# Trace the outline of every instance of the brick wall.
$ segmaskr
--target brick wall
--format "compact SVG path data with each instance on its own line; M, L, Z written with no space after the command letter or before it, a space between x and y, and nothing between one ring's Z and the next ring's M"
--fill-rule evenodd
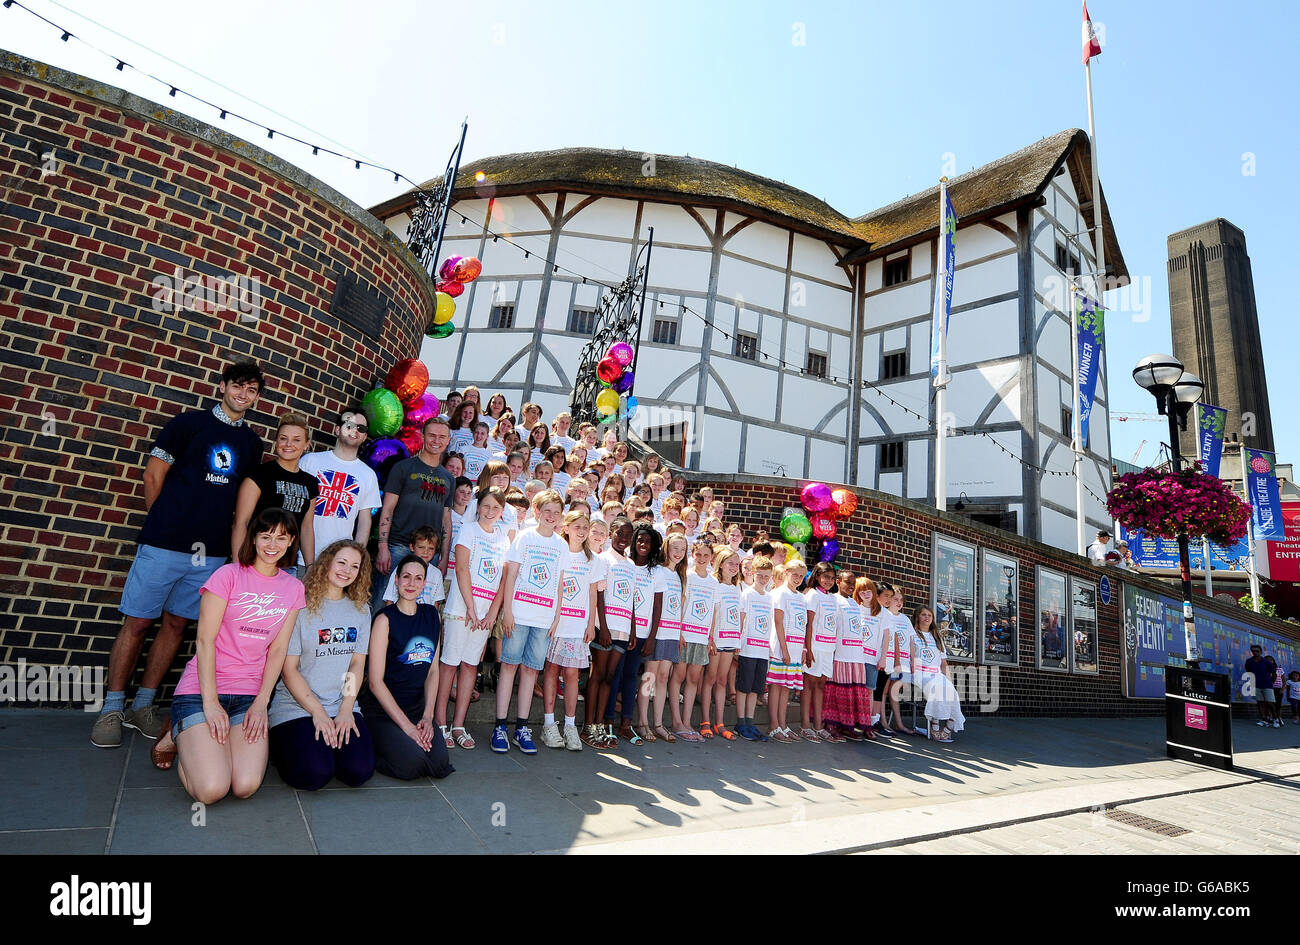
M999 715L1135 716L1164 714L1162 700L1129 700L1122 695L1121 665L1124 655L1119 571L1092 567L1078 556L903 499L868 490L854 489L860 504L850 520L838 522L837 539L842 547L836 565L905 587L908 597L905 613L922 603L930 605L932 542L935 533L1015 558L1019 564L1019 667L999 667ZM1108 606L1098 598L1100 674L1065 674L1035 668L1036 596L1036 569L1039 565L1096 583L1103 572L1109 575L1113 590ZM779 523L784 507L799 505L800 480L739 475L707 475L716 497L726 502L725 519L739 523L749 532L761 527L779 541ZM1195 606L1258 624L1295 639L1297 627L1199 596ZM1176 598L1180 591L1166 583L1125 573L1123 580ZM692 476L692 488L703 485L705 477Z
M55 664L103 664L121 620L116 609L144 514L142 472L152 440L165 422L181 411L212 405L223 365L239 357L260 361L270 383L250 421L264 437L287 408L303 411L323 431L333 431L333 415L399 359L415 354L432 309L432 285L413 258L378 220L316 180L246 142L133 95L0 52L0 487L0 660ZM195 275L257 277L261 298L255 321L244 321L238 308L156 311L154 277L173 277L178 269ZM391 304L376 340L330 313L340 271L383 293ZM329 435L317 438L317 449L333 443Z

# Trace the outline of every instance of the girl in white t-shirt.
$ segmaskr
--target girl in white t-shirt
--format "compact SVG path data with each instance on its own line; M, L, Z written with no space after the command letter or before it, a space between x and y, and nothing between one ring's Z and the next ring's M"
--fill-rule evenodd
M624 518L616 518L609 526L609 548L599 553L606 565L604 579L598 587L596 640L591 644L592 662L586 694L586 728L582 734L583 741L591 747L604 750L617 747L617 739L610 726L605 726L605 715L610 699L612 685L622 657L627 650L631 636L633 582L634 578L633 566L625 554L633 534L632 524ZM594 528L588 544L597 540Z
M480 421L473 426L473 441L461 450L465 465L464 475L471 480L476 480L484 467L491 459L491 451L488 446L489 427L485 421Z
M703 736L694 730L691 721L696 695L700 692L705 670L716 650L711 639L718 583L709 571L713 556L712 544L701 542L692 547L692 567L686 574L686 595L683 603L681 643L678 662L673 670L670 689L670 706L673 712L674 733L681 741L700 742ZM679 702L678 695L685 681L685 699ZM704 689L702 702L708 703L708 691ZM674 534L669 540L676 538L684 539L684 535Z
M807 623L807 608L803 595L797 590L807 570L802 561L797 560L777 569L776 575L780 585L775 592L775 626L767 677L770 720L770 737L779 742L793 742L801 740L801 736L789 729L787 713L789 692L803 690L802 664Z
M834 567L828 562L819 562L813 569L810 589L804 594L808 613L804 660L804 695L800 702L802 728L800 734L806 740L837 743L845 740L825 728L823 721L824 688L826 680L832 676L839 617L838 598L833 592L835 581Z
M448 747L475 748L475 743L464 727L479 662L502 603L500 585L510 540L498 524L505 503L504 494L497 487L489 487L478 494L475 505L477 515L473 521L463 523L456 540L456 578L444 609L439 691L440 696L435 706L435 720ZM449 731L446 724L448 699L453 676L457 686L454 725Z
M680 658L682 626L687 567L687 544L683 536L675 535L664 542L663 565L655 570L664 572L663 608L654 647L647 661L644 672L654 674L654 720L653 735L670 743L677 741L677 735L663 725L665 700L669 693L669 678ZM675 728L679 730L680 711L674 697L672 719Z
M552 432L551 439L552 443L561 446L567 451L571 450L576 444L575 439L568 435L572 422L572 417L569 412L563 411L554 418L551 428Z
M883 709L881 723L884 734L916 733L912 726L903 724L900 701L903 686L910 686L913 676L913 646L914 630L910 620L901 612L906 600L902 588L893 588L886 596L882 591L882 605L890 611L892 627L886 631L886 643L885 664L891 678L886 688L885 697L892 709L895 729L889 729Z
M640 684L643 659L653 657L663 614L663 601L667 587L668 574L662 566L662 536L646 523L635 524L628 554L634 566L633 633L621 672L614 685L614 691L621 692L622 720L619 735L634 745L658 740L648 724L650 691ZM637 707L639 726L631 725L631 706L634 701Z
M914 612L915 629L914 678L926 702L925 713L928 723L927 735L930 739L946 743L952 742L954 733L964 729L965 717L961 710L958 693L951 682L942 633L936 632L934 615L929 607L923 605Z
M725 727L725 706L728 679L735 654L739 650L741 641L741 622L740 618L743 586L740 582L740 558L728 549L724 549L714 557L714 576L718 583L714 622L714 636L717 653L711 659L705 682L705 692L701 733L706 738L715 734L727 740L732 740L737 736ZM710 721L711 708L716 710L717 723Z
M826 682L823 715L828 729L853 741L862 741L871 728L872 689L875 673L872 665L869 679L864 643L864 622L879 605L875 600L874 585L864 578L865 586L850 571L844 570L838 574L840 616L831 678ZM863 589L861 596L856 592L860 585Z
M475 496L490 488L499 489L504 497L511 485L509 470L505 463L493 459L484 466L475 485ZM496 527L506 533L510 541L514 540L519 529L518 515L515 509L507 503L496 523ZM477 516L477 497L469 502L465 515L467 520L475 520Z
M569 553L560 581L560 620L551 632L543 679L544 712L548 718L554 715L559 675L563 671L565 716L562 736L566 750L580 751L582 743L576 724L579 672L590 665L590 645L595 638L597 589L604 575L604 561L593 554L587 546L591 523L585 511L576 510L565 513L561 534L568 543Z

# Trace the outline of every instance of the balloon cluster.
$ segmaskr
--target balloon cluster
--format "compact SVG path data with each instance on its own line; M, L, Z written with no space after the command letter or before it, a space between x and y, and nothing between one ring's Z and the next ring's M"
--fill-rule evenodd
M836 538L838 520L848 519L857 508L858 501L856 496L851 490L843 488L832 490L824 483L814 482L806 485L801 492L802 509L789 506L783 511L779 529L785 541L797 544L808 543L810 539L821 543L818 553L820 561L831 562L839 555L840 545Z
M454 333L455 327L451 322L456 310L455 299L463 293L465 287L482 273L482 263L475 257L450 256L446 259L439 269L439 280L436 285L436 306L434 315L425 332L427 337L438 339L446 338Z
M361 448L360 455L375 472L382 488L391 467L397 462L420 451L423 444L422 428L425 422L439 415L441 404L439 399L427 389L430 376L424 364L416 359L404 359L396 364L385 377L384 386L370 391L362 398L361 407L368 421L370 440Z
M604 387L596 397L595 408L602 424L608 424L620 419L630 419L636 412L638 404L636 396L628 396L624 402L621 396L633 388L635 377L631 369L635 356L632 346L624 342L616 342L610 346L605 357L597 364L597 374Z

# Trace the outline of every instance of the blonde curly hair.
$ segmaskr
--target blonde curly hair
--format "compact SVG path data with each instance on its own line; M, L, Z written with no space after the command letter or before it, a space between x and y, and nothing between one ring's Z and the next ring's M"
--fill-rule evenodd
M318 611L324 599L329 582L328 570L341 550L349 548L358 552L361 558L359 572L355 579L344 591L344 596L359 607L368 606L371 592L371 561L365 546L358 542L344 539L333 542L322 551L308 568L303 580L307 611Z

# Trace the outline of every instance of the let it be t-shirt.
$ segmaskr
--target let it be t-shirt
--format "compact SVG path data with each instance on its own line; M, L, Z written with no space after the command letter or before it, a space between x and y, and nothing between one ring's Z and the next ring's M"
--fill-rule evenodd
M217 695L258 695L262 686L267 652L289 613L305 606L304 587L298 579L281 570L272 579L262 575L254 568L231 563L217 569L202 587L202 593L210 593L226 601L226 607L215 642L215 667ZM201 694L196 656L187 663L175 694Z
M300 460L299 469L316 477L317 495L314 506L313 534L316 554L335 541L353 538L357 517L362 509L376 509L382 505L382 497L375 472L358 458L350 461L340 460L330 449L307 454ZM370 536L364 535L359 538L364 543Z

